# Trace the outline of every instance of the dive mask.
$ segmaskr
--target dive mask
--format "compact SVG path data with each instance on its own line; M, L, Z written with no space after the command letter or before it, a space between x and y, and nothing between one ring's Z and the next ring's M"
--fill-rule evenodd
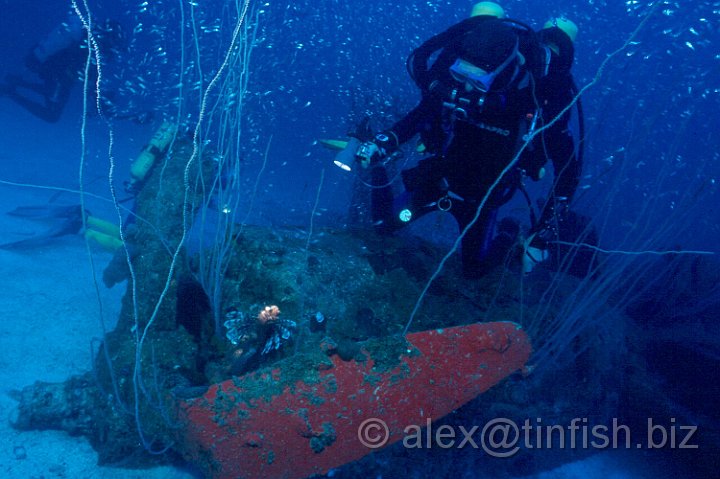
M498 76L515 61L519 53L519 42L516 42L514 49L506 59L494 70L489 72L459 57L449 69L452 78L459 83L468 84L474 89L486 93L491 89L494 82ZM514 80L518 73L518 69L516 65L515 71L507 84L509 84Z

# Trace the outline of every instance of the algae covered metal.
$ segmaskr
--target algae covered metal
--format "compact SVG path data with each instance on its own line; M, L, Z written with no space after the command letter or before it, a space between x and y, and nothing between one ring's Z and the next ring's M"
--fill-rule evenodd
M181 419L180 448L191 461L201 466L209 478L252 478L267 477L302 478L326 473L332 469L360 458L376 449L403 439L407 426L424 426L430 421L441 418L471 400L525 365L531 350L527 336L514 322L481 323L413 333L390 348L397 353L394 364L374 362L373 353L378 345L370 341L360 358L344 361L336 355L300 366L287 363L298 359L293 357L271 367L211 386L202 397L181 402L179 406Z

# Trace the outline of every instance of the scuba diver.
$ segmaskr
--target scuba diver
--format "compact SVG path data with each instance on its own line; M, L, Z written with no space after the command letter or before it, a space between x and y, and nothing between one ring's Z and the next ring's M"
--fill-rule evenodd
M492 2L481 2L474 6L471 17L426 41L409 55L407 67L422 96L420 103L397 123L370 139L357 137L362 142L354 153L363 168L369 168L373 186L371 197L372 219L377 232L390 234L429 212L440 210L451 213L462 230L472 222L485 195L490 194L477 220L463 238L461 256L464 276L472 278L483 275L499 259L491 257L494 224L498 209L521 188L526 177L538 181L545 173L543 166L550 159L554 170L553 186L539 220L533 221L531 246L526 252L536 253L532 261L546 260L546 246L553 238L578 185L582 160L580 141L573 138L572 115L577 112L580 131L582 123L579 105L562 114L555 123L550 124L572 101L577 92L570 70L574 59L574 41L578 28L568 19L555 19L538 32L520 22L505 18L503 8ZM433 155L401 173L405 191L395 198L385 167L399 147L418 133L425 151ZM503 175L503 171L519 155L514 167ZM547 125L551 125L533 138L532 133Z
M51 33L31 49L25 60L25 65L28 72L22 75L7 75L0 85L0 96L5 96L35 116L49 123L54 123L59 120L75 85L79 83L87 59L86 36L83 25L77 15L71 12L65 22L55 27ZM97 27L96 37L106 58L116 57L120 47L124 44L124 35L119 23L109 20ZM140 122L147 121L147 113L125 117ZM112 106L106 97L103 101L106 107Z
M33 48L26 58L26 68L37 78L31 81L23 76L8 75L0 87L0 95L6 96L37 117L51 123L58 121L69 99L72 88L77 81L88 53L81 48L85 37L82 24L76 15L70 15L66 22L58 26L42 41Z
M126 252L132 257L139 251L138 246L132 242L123 242L123 236L118 225L93 215L79 204L63 205L55 205L54 201L59 193L50 199L47 205L36 205L20 206L6 213L11 216L44 223L46 228L28 238L0 244L0 250L22 252L53 244L56 239L64 236L80 234L115 255L103 272L103 281L108 288L129 278L126 257ZM133 195L118 202L123 203L132 199L139 193L155 164L165 155L177 133L176 125L168 121L164 121L133 162L130 169L130 178L125 184L125 189ZM137 217L133 211L127 210L131 214L125 222L123 230L125 239L134 237L133 225Z

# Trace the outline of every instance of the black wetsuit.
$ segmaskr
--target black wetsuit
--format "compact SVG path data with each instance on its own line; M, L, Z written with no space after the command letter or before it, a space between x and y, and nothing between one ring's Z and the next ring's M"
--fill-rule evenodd
M399 145L420 134L424 144L433 155L420 161L417 166L401 173L406 192L394 198L390 187L373 189L373 218L381 231L390 232L407 224L408 218L400 219L400 211L411 211L410 221L437 209L447 210L454 216L461 230L472 221L480 203L491 186L515 157L524 143L523 138L535 123L536 130L551 120L574 98L574 87L570 69L572 62L572 44L564 33L551 29L520 40L520 51L527 60L515 82L504 91L487 93L482 109L458 108L464 105L458 98L466 94L464 88L453 81L446 69L459 57L452 44L443 49L435 63L417 82L424 90L420 104L384 133ZM552 160L555 176L553 196L570 199L576 189L581 169L581 159L572 135L568 128L570 114L568 112L550 128L538 135L525 149L516 164L504 177L490 195L478 220L465 236L462 243L462 259L464 272L471 277L484 271L497 209L511 198L520 184L522 172L535 179L548 159ZM373 180L376 185L387 183L387 176L383 168L374 168ZM437 48L432 42L460 27L456 26L427 42L419 50L430 44L425 53ZM545 47L541 40L561 43L558 54ZM475 19L464 22L471 27Z

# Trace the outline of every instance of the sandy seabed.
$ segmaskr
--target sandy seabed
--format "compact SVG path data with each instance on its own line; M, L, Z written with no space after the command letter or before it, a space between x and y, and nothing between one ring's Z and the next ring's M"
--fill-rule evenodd
M99 319L99 305L86 248L81 236L67 236L50 241L47 246L13 251L0 250L0 392L0 477L18 479L66 477L71 478L116 478L120 479L191 478L190 473L167 467L144 470L117 469L97 466L97 456L84 437L73 437L61 431L17 431L10 426L17 404L10 393L36 381L61 382L71 375L89 371L91 341L102 337ZM39 204L47 200L48 193L26 192L4 186L0 191L0 243L23 239L44 228L42 223L19 220L3 214L18 205ZM109 290L99 283L99 291L108 328L112 326L118 316L123 284ZM110 258L109 253L94 251L99 273Z

